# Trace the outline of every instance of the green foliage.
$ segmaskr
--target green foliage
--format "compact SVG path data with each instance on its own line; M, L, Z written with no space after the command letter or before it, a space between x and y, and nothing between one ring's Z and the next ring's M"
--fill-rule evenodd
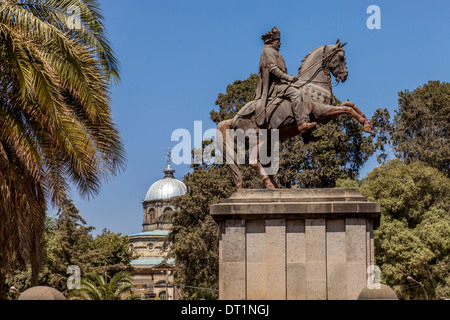
M89 248L89 244L92 240L91 232L94 227L85 227L86 223L71 200L66 200L58 212L53 225L45 234L45 244L43 252L43 261L39 281L62 292L67 292L66 282L68 277L67 272L68 266L73 265L79 266L81 270L85 270L89 263L87 259L87 253Z
M330 188L335 187L338 180L347 178L356 179L360 170L364 164L375 151L372 139L372 137L363 135L362 129L361 125L350 116L342 116L326 124L319 125L314 133L314 135L323 137L320 141L314 143L304 144L302 140L298 137L282 142L281 147L280 169L276 177L280 185L287 188L296 185L302 188Z
M120 271L126 270L130 270L130 261L138 257L130 248L129 238L120 234L114 233L106 229L103 229L101 234L94 238L89 244L89 249L87 257L92 271L98 274L107 274L110 276Z
M55 218L47 217L43 241L43 259L39 277L39 284L52 287L68 295L67 281L68 277L67 268L73 264L80 268L82 275L89 273L102 274L111 277L119 271L131 270L130 263L132 259L136 258L136 254L129 248L129 238L104 229L102 233L94 238L91 234L94 228L86 225L78 210L70 200L66 200ZM15 286L21 293L30 286L30 269L17 268L14 276L8 278L8 286Z
M396 157L408 163L415 161L421 161L440 170L448 177L450 177L450 134L449 130L450 116L450 83L435 81L431 81L411 92L406 90L399 93L399 106L392 123L389 112L385 109L378 109L372 120L377 133L377 146L382 152L378 157L380 163L390 158L390 151Z
M408 275L423 283L430 299L441 299L450 298L450 204L448 196L450 192L450 179L436 169L419 162L415 162L408 165L398 160L393 160L373 170L366 178L361 188L362 194L368 197L368 201L375 201L381 203L382 215L380 227L375 233L375 251L376 263L381 268L383 281L394 289L401 299L425 299L422 289L407 280Z
M202 164L193 166L193 171L183 177L187 188L187 193L183 196L174 199L173 203L180 209L174 212L173 219L174 226L170 235L173 246L173 254L177 260L174 275L176 284L214 289L218 289L218 227L209 214L209 205L217 203L230 196L234 189L233 183L228 168L223 166ZM211 291L185 288L183 299L217 299L217 293Z
M71 300L124 300L131 297L132 291L132 275L125 272L117 272L111 278L106 275L101 276L91 273L86 275L93 279L81 278L81 288L72 291L68 297Z
M233 118L235 115L244 105L252 100L258 83L258 75L252 73L247 80L236 80L234 83L227 86L225 94L219 92L218 98L215 103L219 107L219 111L212 110L210 113L211 120L212 120L217 124L222 121Z
M352 178L348 178L344 179L338 179L336 182L336 188L342 188L355 189L359 190L360 189L363 182L363 181L351 179Z

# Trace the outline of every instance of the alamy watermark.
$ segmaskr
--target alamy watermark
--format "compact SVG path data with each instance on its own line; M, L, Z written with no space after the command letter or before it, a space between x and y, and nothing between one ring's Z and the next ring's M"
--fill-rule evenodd
M381 29L381 10L379 6L375 5L371 5L367 8L366 13L371 15L367 18L366 24L367 28L371 30L377 29Z
M68 16L66 20L66 26L71 30L78 30L82 28L81 21L81 10L79 6L75 5L71 5L70 7L69 5L67 12Z
M379 266L375 265L370 265L367 269L367 275L368 275L366 284L369 290L370 289L381 289L381 270Z
M279 130L259 129L250 129L246 130L238 129L227 129L224 136L220 130L208 129L203 132L203 126L201 121L194 121L193 136L190 131L184 128L175 129L171 136L171 141L178 142L171 152L172 161L175 165L186 164L191 165L192 163L197 164L207 163L224 164L237 164L262 165L265 172L269 175L273 175L277 173L279 168ZM203 142L210 139L210 143L203 147ZM193 156L190 154L193 149Z
M81 271L79 266L75 265L70 265L67 269L66 273L70 275L68 278L66 283L69 290L80 289L81 287Z

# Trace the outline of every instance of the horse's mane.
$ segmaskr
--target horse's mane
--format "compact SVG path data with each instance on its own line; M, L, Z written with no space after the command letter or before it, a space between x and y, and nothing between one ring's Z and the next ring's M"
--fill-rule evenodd
M309 59L310 56L318 50L324 47L325 46L320 46L310 51L305 57L302 61L300 65L298 70L298 74L301 74L302 68L304 64L304 62L308 59Z

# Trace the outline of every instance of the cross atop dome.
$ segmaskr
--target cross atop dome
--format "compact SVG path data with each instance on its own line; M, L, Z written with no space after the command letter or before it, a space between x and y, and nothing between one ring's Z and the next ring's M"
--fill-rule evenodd
M167 149L166 150L165 154L167 161L167 168L162 171L165 173L164 179L165 178L174 178L174 174L175 170L171 168L171 149L169 148Z
M165 152L165 156L167 160L168 164L168 168L170 168L171 160L171 149L169 148L167 148Z

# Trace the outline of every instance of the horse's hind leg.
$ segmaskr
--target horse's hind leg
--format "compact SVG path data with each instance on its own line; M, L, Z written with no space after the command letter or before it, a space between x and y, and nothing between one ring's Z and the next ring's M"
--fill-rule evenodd
M219 123L217 127L217 132L216 137L217 145L224 158L224 160L229 167L231 171L232 177L235 184L238 189L242 189L243 187L242 173L236 161L236 154L234 148L234 142L231 138L227 133L227 132L231 127L232 120L227 120ZM227 148L227 146L231 146L231 148Z
M261 178L265 184L266 189L275 189L278 187L274 179L273 175L269 175L266 171L262 165L260 161L260 154L259 156L260 145L259 136L258 139L256 146L255 145L257 152L257 157L255 158L250 158L249 164L258 174Z
M276 181L275 182L275 178L274 175L268 175L270 181L274 187L274 188L278 188L278 185Z
M266 189L275 189L278 187L275 181L273 176L268 175L259 161L256 163L250 164L250 165L259 175L262 179L265 184Z

